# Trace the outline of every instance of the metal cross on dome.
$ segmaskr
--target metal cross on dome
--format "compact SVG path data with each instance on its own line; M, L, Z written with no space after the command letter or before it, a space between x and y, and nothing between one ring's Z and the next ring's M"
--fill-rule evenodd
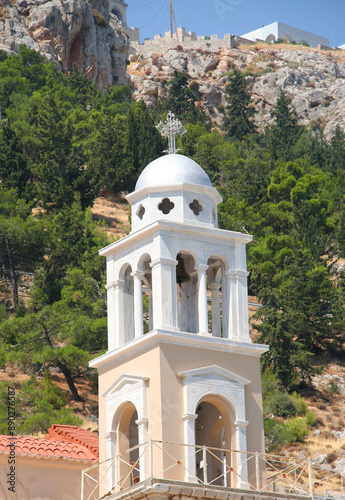
M161 121L156 127L160 132L163 137L168 137L168 150L163 151L170 154L174 154L179 150L176 147L176 135L182 135L188 131L186 129L178 119L175 119L175 115L169 110L165 124Z

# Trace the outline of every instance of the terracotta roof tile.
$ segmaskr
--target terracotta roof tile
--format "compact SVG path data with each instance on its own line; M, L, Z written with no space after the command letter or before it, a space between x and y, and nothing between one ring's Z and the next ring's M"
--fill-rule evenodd
M15 440L16 454L26 456L42 458L61 459L97 462L99 455L98 436L90 432L74 426L53 425L49 430L45 438L0 435L0 453L10 454L10 446Z
M51 439L61 440L73 443L77 443L82 445L89 449L95 456L99 457L99 440L97 435L88 431L81 429L76 426L68 425L59 425L53 424L48 431L46 438Z

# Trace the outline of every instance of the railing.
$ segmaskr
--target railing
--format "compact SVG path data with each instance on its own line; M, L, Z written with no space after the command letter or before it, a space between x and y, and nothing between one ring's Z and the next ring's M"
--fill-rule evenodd
M273 492L277 494L287 494L310 497L316 500L345 499L343 475L338 473L327 474L319 467L312 466L311 461L258 453L249 453L202 446L192 446L169 442L153 440L127 450L112 458L96 464L83 471L81 481L81 500L95 500L115 494L142 482L149 484L162 480L173 483L175 481L197 484L210 487L223 487L254 491L258 493Z

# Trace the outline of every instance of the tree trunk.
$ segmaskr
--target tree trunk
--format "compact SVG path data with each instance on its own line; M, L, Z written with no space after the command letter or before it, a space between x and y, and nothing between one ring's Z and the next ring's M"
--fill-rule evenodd
M12 251L10 243L10 242L5 234L4 236L5 240L8 254L10 271L11 280L12 284L13 294L14 309L18 308L18 290L17 279L15 274L15 270L13 260Z
M83 400L80 396L75 385L72 377L70 372L66 366L65 366L59 362L57 362L57 365L60 370L63 374L71 392L74 400L78 402L82 402Z
M78 393L77 389L74 383L73 378L68 368L62 363L58 361L56 361L56 365L60 370L63 374L71 392L74 400L78 402L83 402L83 400ZM45 326L43 322L42 325L44 332L46 340L51 349L55 349L50 338L49 333L49 332L46 326Z

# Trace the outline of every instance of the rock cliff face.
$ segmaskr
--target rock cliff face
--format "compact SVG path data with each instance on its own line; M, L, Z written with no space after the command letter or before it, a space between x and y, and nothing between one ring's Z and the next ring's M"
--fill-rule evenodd
M331 137L337 125L345 130L345 51L324 51L287 45L275 46L260 44L249 47L213 51L197 50L185 50L180 46L160 54L153 54L150 58L142 59L135 54L130 57L131 64L128 69L135 98L144 100L150 107L154 107L158 98L165 98L169 89L166 84L175 69L186 72L198 83L190 85L198 101L198 105L205 108L215 123L220 124L226 104L225 91L228 78L227 73L233 68L238 68L247 74L247 80L256 112L255 119L258 129L262 131L272 120L272 110L282 89L289 97L301 124L310 124L313 128L322 129L327 140Z
M98 88L103 89L114 84L126 83L126 62L128 51L128 38L122 31L120 24L114 16L109 13L109 5L108 0L0 0L0 49L15 53L19 51L19 46L23 44L32 49L39 51L49 60L54 62L64 72L68 74L74 63L82 73L86 73L89 79L97 84Z

